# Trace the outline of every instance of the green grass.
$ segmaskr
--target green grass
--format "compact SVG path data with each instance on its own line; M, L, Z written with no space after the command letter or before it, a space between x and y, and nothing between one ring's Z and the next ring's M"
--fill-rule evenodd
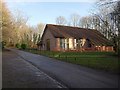
M57 59L58 60L69 62L75 64L81 65L92 68L97 69L99 69L107 71L114 73L118 73L119 72L118 67L119 69L120 62L118 62L118 58L114 52L60 52L46 51L30 50L26 50L32 53L38 54L46 56Z

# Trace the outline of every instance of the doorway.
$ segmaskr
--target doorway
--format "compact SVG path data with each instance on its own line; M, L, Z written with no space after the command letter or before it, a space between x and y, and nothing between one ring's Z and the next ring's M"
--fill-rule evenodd
M46 50L50 51L50 39L47 39L46 42Z

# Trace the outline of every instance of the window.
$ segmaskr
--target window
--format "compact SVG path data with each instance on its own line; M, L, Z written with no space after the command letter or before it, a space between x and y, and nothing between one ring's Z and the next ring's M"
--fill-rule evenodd
M81 41L82 43L81 39L76 39L77 48L83 47L82 46Z
M65 49L65 39L64 38L60 38L60 47L63 49Z

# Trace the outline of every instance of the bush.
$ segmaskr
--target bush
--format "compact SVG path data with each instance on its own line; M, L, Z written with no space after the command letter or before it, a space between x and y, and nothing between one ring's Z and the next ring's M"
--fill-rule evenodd
M21 44L21 49L26 49L27 47L27 45L25 44Z
M16 46L16 48L20 48L20 44L18 43L14 46Z
M2 46L2 48L3 50L6 44L6 42L4 41L1 42Z

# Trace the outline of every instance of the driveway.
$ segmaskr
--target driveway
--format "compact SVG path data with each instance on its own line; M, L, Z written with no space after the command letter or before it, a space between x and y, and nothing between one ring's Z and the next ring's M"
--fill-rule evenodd
M64 86L46 74L28 62L26 62L23 58L19 57L16 53L9 51L3 51L2 66L2 88L60 88L64 87Z
M69 88L118 88L118 82L119 80L118 75L115 75L98 70L96 70L80 66L81 65L76 65L65 62L59 61L54 59L39 55L30 53L28 52L21 51L16 49L10 49L16 53L22 58L33 65L34 66L48 75L58 81L64 85Z

